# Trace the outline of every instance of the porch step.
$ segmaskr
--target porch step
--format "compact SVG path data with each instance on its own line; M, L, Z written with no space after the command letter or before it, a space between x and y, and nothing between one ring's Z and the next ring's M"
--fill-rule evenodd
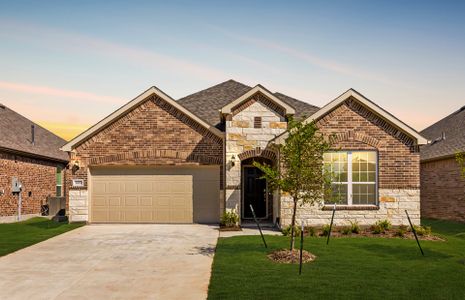
M274 229L278 229L276 225L274 223L270 222L260 222L260 224L261 228L265 228L269 229L273 228ZM247 222L243 221L241 224L241 227L244 228L257 228L257 224L254 222Z

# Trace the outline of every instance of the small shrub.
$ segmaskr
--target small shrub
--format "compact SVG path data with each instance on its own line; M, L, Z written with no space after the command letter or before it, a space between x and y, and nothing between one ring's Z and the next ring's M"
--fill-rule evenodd
M351 222L353 221L350 221L351 225L350 224L350 229L352 233L359 234L361 231L361 229L357 221Z
M321 236L328 236L330 231L330 226L331 225L327 224L323 226L322 229Z
M312 237L316 236L316 231L314 227L309 227L311 226L307 227L306 226L305 231L306 231L308 236Z
M239 217L235 211L225 211L221 217L220 223L222 226L229 227L233 227L237 225L239 220Z
M394 235L398 237L403 237L405 236L406 230L400 227L395 231L395 234Z
M383 227L378 224L378 221L376 224L371 226L371 230L373 234L378 234L385 233L385 231Z
M341 232L343 235L347 235L351 233L352 233L352 229L351 226L345 226L347 227L343 227L341 230Z
M416 226L414 225L415 230L418 235L420 236L424 236L432 234L431 233L431 227L429 226Z
M385 220L381 220L376 223L377 224L383 228L384 230L385 231L391 229L392 225L390 221L386 219Z
M282 229L282 232L284 236L290 236L291 234L291 230L292 226L290 224ZM294 236L299 237L301 233L301 231L300 227L296 226L294 228Z

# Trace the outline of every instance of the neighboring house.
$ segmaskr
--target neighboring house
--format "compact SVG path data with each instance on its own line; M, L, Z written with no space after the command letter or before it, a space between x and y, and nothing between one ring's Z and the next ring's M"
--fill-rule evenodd
M421 147L421 210L422 216L431 218L452 220L465 222L465 179L461 177L460 169L455 157L456 152L465 152L465 106L460 109L425 129L421 133L431 141L429 144Z
M321 109L317 107L279 93L272 93L260 85L252 87L230 80L175 101L154 86L68 143L62 149L71 153L72 175L70 179L69 205L71 221L157 223L217 223L223 210L236 210L242 222L252 219L249 204L254 206L258 217L264 221L275 222L285 225L290 223L291 213L289 196L270 190L258 169L252 166L254 159L276 165L279 154L272 145L284 141L288 117L307 118L315 121L325 135L333 135L334 150L324 156L335 172L340 171L340 181L334 184L334 190L344 199L336 214L337 222L357 221L364 226L381 219L390 219L393 224L407 224L404 210L408 209L415 223L419 224L420 212L420 161L418 145L427 143L418 133L352 89L346 92ZM320 207L304 207L299 209L298 219L305 218L309 224L319 225L328 223L331 213L329 205Z
M12 194L12 179L17 178L22 184L23 188L21 193L22 199L22 213L24 218L41 214L41 206L46 203L47 197L65 197L64 176L64 171L68 161L68 154L58 149L67 142L5 106L0 104L0 222L15 221L18 213L18 197Z

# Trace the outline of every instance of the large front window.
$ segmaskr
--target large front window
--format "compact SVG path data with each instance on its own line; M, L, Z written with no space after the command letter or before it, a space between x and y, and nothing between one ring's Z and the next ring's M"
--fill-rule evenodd
M332 193L325 201L326 205L334 203L348 205L375 205L377 202L377 153L374 151L339 151L337 152L329 152L324 154L324 160L325 170L330 172L332 179L331 187Z

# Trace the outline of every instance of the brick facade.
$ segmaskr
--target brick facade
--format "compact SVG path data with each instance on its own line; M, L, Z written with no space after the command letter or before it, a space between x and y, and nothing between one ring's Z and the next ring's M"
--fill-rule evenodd
M70 214L75 216L74 221L85 221L87 216L82 215L87 208L87 181L88 167L117 165L134 166L201 165L222 165L223 153L223 140L157 96L152 95L128 113L121 117L74 149L71 159L71 165L79 164L79 168L74 167L67 183L70 189ZM84 179L85 185L81 188L72 188L72 179ZM222 177L222 172L217 175Z
M379 188L396 189L420 189L420 155L413 145L415 141L397 133L397 130L377 116L370 112L353 100L349 99L318 121L317 125L324 134L332 137L333 148L344 150L376 150L378 153L379 167Z
M0 151L0 191L4 189L4 194L0 196L0 218L17 215L18 197L12 195L11 189L12 181L12 177L17 177L23 185L22 198L22 215L33 215L40 214L41 210L41 205L46 203L47 196L56 196L56 172L57 166L65 167L64 163L55 162L6 152Z
M378 203L376 207L365 207L360 209L349 207L338 209L335 216L336 225L348 225L350 221L356 221L361 225L370 225L381 219L388 219L395 225L408 224L405 212L407 208L414 224L420 224L420 157L413 140L377 116L353 99L348 99L317 121L317 125L322 133L330 139L335 150L375 150L378 154ZM329 223L331 216L331 211L323 209L321 205L310 206L306 205L298 209L297 220L303 219L310 225L320 226ZM292 198L282 194L280 212L282 224L286 225L290 223L292 210L291 211Z
M454 158L448 158L431 161L423 162L421 164L421 210L422 216L430 218L451 220L465 222L465 179L461 177L459 165Z

